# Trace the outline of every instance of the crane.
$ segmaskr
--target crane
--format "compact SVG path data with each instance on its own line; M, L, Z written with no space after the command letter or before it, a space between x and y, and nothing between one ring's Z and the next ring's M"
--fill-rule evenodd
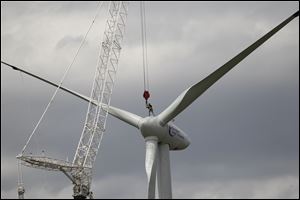
M87 112L83 130L81 135L75 155L72 163L70 162L44 156L29 155L25 155L23 150L17 157L17 159L21 160L23 165L34 168L37 168L52 171L61 171L70 179L73 184L73 195L74 199L78 199L93 198L91 190L92 170L100 145L105 128L111 96L115 81L115 77L117 72L122 41L124 36L126 22L129 2L123 1L111 1L108 10L108 17L101 46L101 48L96 69ZM21 187L19 193L23 196L24 192Z

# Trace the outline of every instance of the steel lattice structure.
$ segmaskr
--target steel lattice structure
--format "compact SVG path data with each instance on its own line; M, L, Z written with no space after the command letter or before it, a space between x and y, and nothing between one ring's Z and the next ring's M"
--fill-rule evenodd
M91 96L91 100L89 104L85 122L83 130L73 162L73 165L85 167L83 170L77 170L72 173L75 178L76 184L74 188L74 195L84 187L90 188L91 178L91 170L96 158L103 134L105 130L105 126L108 113L106 107L110 105L110 101L117 71L118 63L121 49L121 45L124 34L128 8L128 2L112 1L109 8L109 16L107 21L98 62L98 67L97 65Z
M74 183L73 194L73 198L85 198L91 195L90 189L92 177L92 170L100 145L105 128L112 92L118 67L119 58L121 50L121 46L125 30L125 25L127 18L128 6L129 2L117 1L111 1L108 10L109 15L106 23L103 40L101 44L101 48L95 73L88 109L84 126L76 152L72 163L56 159L43 156L25 155L21 154L16 157L22 161L22 164L29 167L42 169L50 171L61 171Z

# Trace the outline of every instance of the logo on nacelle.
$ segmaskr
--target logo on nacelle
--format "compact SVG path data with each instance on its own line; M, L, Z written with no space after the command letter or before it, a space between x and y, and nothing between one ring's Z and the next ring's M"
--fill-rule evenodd
M178 130L170 126L169 127L169 135L172 137L176 136L177 134L178 136Z

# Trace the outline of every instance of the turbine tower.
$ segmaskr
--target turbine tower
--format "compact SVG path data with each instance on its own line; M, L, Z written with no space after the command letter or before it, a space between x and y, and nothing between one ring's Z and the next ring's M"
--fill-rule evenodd
M255 50L291 21L295 18L299 16L299 10L270 31L219 68L202 80L188 88L175 99L166 109L156 116L141 117L127 111L104 104L92 98L87 97L69 89L64 87L59 88L90 103L90 105L100 107L111 115L138 129L145 140L145 147L146 151L145 156L145 168L148 181L148 198L155 198L156 179L157 177L158 198L172 198L171 176L170 165L169 151L173 151L182 150L188 147L190 143L189 137L171 121L173 119L189 106L210 87L228 72ZM57 87L57 84L26 71L17 67L1 61L4 64L29 75L37 78L52 85ZM42 163L46 163L46 160L41 161L37 158L23 157L21 159L32 165L40 167ZM69 169L76 168L77 170L78 164L68 166L68 164L63 165L50 162L63 172ZM83 161L79 161L80 167ZM83 160L80 156L79 160ZM58 168L64 166L64 168ZM75 163L77 162L75 158Z

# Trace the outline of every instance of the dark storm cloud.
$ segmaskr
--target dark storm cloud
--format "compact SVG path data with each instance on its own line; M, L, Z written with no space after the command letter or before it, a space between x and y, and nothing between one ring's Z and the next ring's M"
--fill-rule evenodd
M192 145L184 151L171 153L173 190L175 198L265 198L299 198L299 23L299 19L295 19L223 78L176 118L176 122L192 139ZM297 2L150 2L147 5L147 21L151 99L156 113L160 113L166 107L185 89L205 77L291 14L300 8ZM27 69L57 82L72 59L77 47L95 12L97 2L5 2L1 9L1 59L23 66ZM55 89L23 75L23 81L19 74L1 65L1 198L16 198L16 158ZM146 194L146 178L144 170L144 141L138 130L109 116L106 132L97 158L93 180L93 190L97 198L144 198ZM72 160L83 126L87 104L63 92L59 92L58 96L30 145L30 151L41 153L42 148L46 150L46 154L58 158ZM141 95L143 90L141 64L139 3L130 3L126 35L120 60L117 82L112 97L112 105L143 116L147 115ZM27 197L38 198L71 198L72 188L67 178L60 174L31 169L24 169L24 177ZM66 80L65 85L84 94L89 95L98 52L97 48L103 31L102 27L99 23L95 28L76 63Z

